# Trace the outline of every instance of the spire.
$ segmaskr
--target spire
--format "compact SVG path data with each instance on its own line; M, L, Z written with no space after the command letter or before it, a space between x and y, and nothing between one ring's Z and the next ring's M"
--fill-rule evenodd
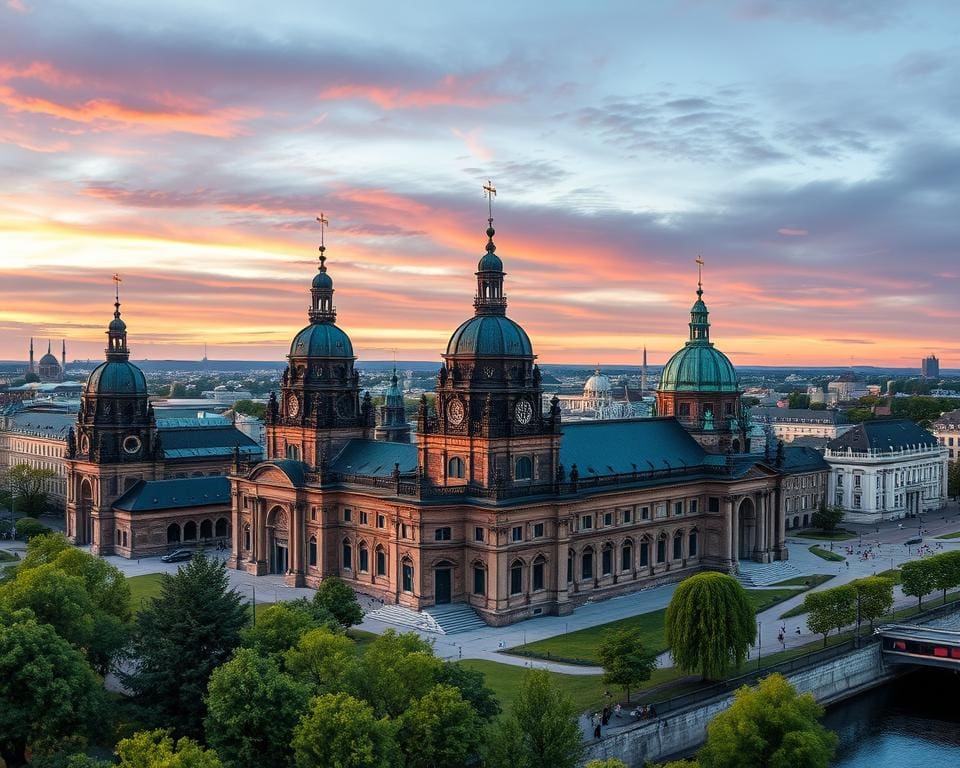
M48 339L48 350L47 354L49 355L52 354L52 350L51 341L52 340Z
M495 230L493 226L492 201L498 191L489 180L483 187L484 192L488 199L488 220L486 252L478 264L478 269L476 273L478 285L474 303L476 315L506 315L506 299L503 293L503 282L504 274L501 259L495 254L496 246L493 240Z
M708 309L702 299L703 292L702 281L702 268L704 264L702 257L698 255L696 262L698 266L698 276L697 299L691 310L690 337L688 344L710 344L709 337Z
M106 350L106 360L126 361L129 357L129 352L127 345L126 325L121 318L119 295L119 286L122 281L119 274L114 274L112 278L115 284L115 305L114 318L109 324L107 333L108 337L108 346Z
M29 368L28 373L35 373L34 350L33 340L31 336L30 341L29 356L30 354Z
M645 392L647 388L647 349L644 344L643 351L642 365L641 378L641 398L644 391Z
M319 271L312 281L311 292L312 303L308 315L310 322L314 324L333 323L336 319L336 312L333 302L333 295L334 291L332 278L327 274L324 237L326 228L330 223L322 212L315 220L320 224L321 234L321 242L318 248L319 254Z
M66 354L65 339L62 339L61 365L61 369L65 371L66 365Z

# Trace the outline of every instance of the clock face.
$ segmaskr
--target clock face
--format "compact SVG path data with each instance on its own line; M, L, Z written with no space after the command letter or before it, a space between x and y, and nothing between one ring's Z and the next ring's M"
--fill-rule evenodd
M122 446L124 451L129 454L136 454L140 449L142 444L139 438L134 435L128 435L123 441Z
M294 417L299 413L300 408L300 404L299 400L296 396L291 394L287 398L286 402L287 412L289 416Z
M450 423L456 426L462 423L465 415L465 410L462 401L458 400L451 400L447 407L447 416Z
M338 416L342 418L346 418L353 415L353 399L348 395L344 395L337 399L335 407Z
M488 378L492 378L495 374L495 368L491 366L484 367L484 375Z
M528 400L523 399L517 402L515 408L515 414L518 422L525 425L531 422L533 414L532 406Z

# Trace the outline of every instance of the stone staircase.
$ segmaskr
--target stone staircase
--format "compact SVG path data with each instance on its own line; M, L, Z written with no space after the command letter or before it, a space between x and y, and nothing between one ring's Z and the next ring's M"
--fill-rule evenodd
M447 635L482 628L486 625L469 605L460 603L432 607L419 612L397 605L387 604L366 614L366 618L432 633Z
M746 561L740 561L738 579L744 587L760 587L767 586L798 577L806 575L788 561L776 561L769 563L757 563Z

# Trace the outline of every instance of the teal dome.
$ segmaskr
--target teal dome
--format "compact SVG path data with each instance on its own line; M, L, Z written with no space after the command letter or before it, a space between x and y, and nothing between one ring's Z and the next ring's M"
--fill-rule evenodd
M291 344L289 357L353 358L354 354L352 344L347 334L333 323L324 322L311 324L299 332L294 338Z
M449 340L446 355L451 356L533 357L532 345L525 331L515 322L503 315L477 315L462 323L455 331Z
M144 375L138 367L125 360L108 360L93 370L86 383L86 393L98 395L147 395L147 387Z
M711 344L692 342L673 355L663 368L658 389L664 392L706 392L735 393L739 391L737 377L734 367L728 358Z
M312 289L333 289L333 283L332 279L326 271L322 271L317 273L313 279L312 284Z

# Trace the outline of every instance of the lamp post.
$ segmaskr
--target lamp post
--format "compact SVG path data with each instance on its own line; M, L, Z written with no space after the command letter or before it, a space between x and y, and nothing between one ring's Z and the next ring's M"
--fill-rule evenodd
M758 653L757 658L757 668L759 672L761 664L762 635L762 622L758 621L757 646Z

